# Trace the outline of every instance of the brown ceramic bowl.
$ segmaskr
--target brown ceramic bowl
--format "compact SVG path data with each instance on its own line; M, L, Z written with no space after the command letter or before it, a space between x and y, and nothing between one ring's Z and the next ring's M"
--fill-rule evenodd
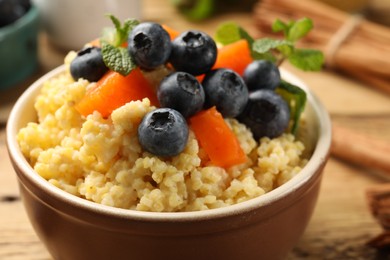
M65 67L60 67L44 76L31 86L19 99L11 112L7 126L7 143L10 157L18 177L20 191L26 211L37 234L55 259L179 259L283 259L297 242L305 230L314 209L319 191L322 172L329 154L331 139L331 125L329 117L323 106L307 87L294 76L284 71L281 73L285 79L301 86L308 93L308 103L305 111L307 123L305 134L305 143L313 148L313 153L308 163L298 175L283 185L260 197L228 207L197 212L169 213L154 213L120 209L102 205L71 195L50 184L33 170L21 153L16 138L18 130L36 119L33 104L43 82L63 71Z

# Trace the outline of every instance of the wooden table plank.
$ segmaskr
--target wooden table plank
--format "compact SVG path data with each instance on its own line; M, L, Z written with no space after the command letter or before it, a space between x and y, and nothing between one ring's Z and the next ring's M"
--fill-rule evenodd
M365 190L372 185L388 181L371 169L364 169L332 157L325 169L319 200L313 216L306 231L289 257L291 259L385 259L386 255L365 246L365 242L370 238L380 233L381 229L377 222L371 216L366 203ZM333 121L371 136L390 143L390 97L352 79L327 71L315 73L305 73L297 70L288 65L282 66L301 77L318 96L330 112ZM50 259L50 256L32 229L19 198L16 177L9 162L5 144L4 120L0 127L0 259ZM216 27L221 21L235 20L254 34L256 29L252 24L250 15L244 13L236 14L227 14L216 17L209 21L197 24L186 21L169 5L165 1L147 0L143 3L145 20L152 20L168 24L180 31L190 28L195 28L203 30L211 34ZM11 93L0 93L0 113L5 117L17 96L27 87L30 82L43 73L61 64L65 53L57 51L49 45L45 36L41 34L40 41L40 50L41 66L39 71L30 79L23 83Z

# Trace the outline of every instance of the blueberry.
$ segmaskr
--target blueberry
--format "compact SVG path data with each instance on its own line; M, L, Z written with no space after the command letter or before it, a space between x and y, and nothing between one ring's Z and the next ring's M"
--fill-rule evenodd
M171 43L169 34L157 23L146 22L138 25L133 29L129 36L128 41L128 49L130 54L134 59L135 63L142 68L147 70L151 70L161 65L166 63L171 53Z
M73 78L76 82L79 78L83 78L91 82L95 82L99 80L108 70L102 58L101 49L96 47L87 47L79 51L77 55L70 65L70 71Z
M25 0L0 0L0 27L5 26L14 22L20 18L29 10L30 6L30 5L29 1Z
M257 90L249 94L249 98L248 103L243 113L238 118L239 121L243 123L249 128L250 128L256 140L262 137L266 136L270 138L276 137L282 134L286 129L288 127L290 114L289 107L282 97L273 91L266 89Z
M216 69L218 70L213 70L207 73L202 83L206 96L206 107L216 106L217 110L225 117L235 117L242 113L247 103L248 99L248 90L242 78L235 72L229 69Z
M205 99L205 94L203 88L197 79L192 75L188 73L184 72L174 72L163 79L161 82L157 92L157 96L160 104L163 107L167 107L172 108L178 111L186 118L191 116L200 111L203 107Z
M183 33L174 39L172 43L172 52L169 60L174 68L178 71L184 71L190 73L194 75L200 75L205 73L212 68L216 60L217 54L217 48L215 43L213 39L208 35L204 33L199 31L192 30Z
M265 60L256 60L249 64L246 68L243 75L244 80L250 92L259 89L268 89L275 90L280 83L281 79L279 70L277 66L273 63L269 61Z
M154 110L145 115L138 128L138 135L139 141L143 149L157 156L169 157L177 155L183 151L187 143L189 132L187 123L183 116L176 110L168 108L160 108L155 110Z

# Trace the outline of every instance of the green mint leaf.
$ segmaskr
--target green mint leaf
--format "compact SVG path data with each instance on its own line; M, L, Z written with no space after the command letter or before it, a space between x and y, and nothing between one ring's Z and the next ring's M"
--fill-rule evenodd
M272 25L272 31L277 33L278 32L283 32L285 36L286 34L287 36L289 29L289 25L288 25L279 19L276 19Z
M273 53L276 49L277 50L283 54L284 53L289 53L291 52L293 47L292 43L288 41L268 38L263 38L254 41L252 47L252 57L255 59L262 59L269 60L273 62L277 63L278 59Z
M313 27L313 23L311 19L307 18L302 18L302 19L295 21L291 26L288 31L286 38L288 40L294 42L302 38L308 34Z
M111 14L107 14L106 16L111 20L114 25L114 27L110 27L106 28L103 29L103 34L101 38L102 43L104 41L116 47L119 46L120 46L122 37L121 32L121 24L120 20L115 17L115 16Z
M121 24L120 20L115 17L115 16L111 14L108 14L106 15L110 18L114 25L117 30L121 28Z
M263 53L259 53L254 51L252 51L251 55L254 60L267 60L272 62L275 63L277 62L277 58L270 52Z
M187 19L195 21L200 21L209 17L214 13L215 9L215 1L205 0L188 1L178 0L171 0L171 2Z
M290 55L288 57L289 62L293 65L305 71L317 71L321 70L322 67L324 62L324 56L322 52L317 50L309 49L295 49L293 53Z
M272 54L270 53L261 53L254 51L252 47L254 42L254 40L250 35L250 34L237 24L233 22L222 23L218 28L215 34L215 40L219 43L223 45L227 45L235 42L242 39L244 39L249 43L252 58L256 60L263 59L274 61L276 60Z
M104 28L101 39L101 44L103 60L107 67L112 70L117 72L125 76L129 74L136 66L126 47L125 48L121 47L127 40L129 34L135 26L139 24L139 20L131 19L125 20L123 24L114 15L108 14L107 16L109 17L114 25L114 28Z
M120 20L113 15L111 14L107 14L107 15L111 20L114 25L114 28L110 27L111 28L104 28L101 40L106 42L114 46L114 47L118 47L120 46L127 41L128 36L131 31L135 26L139 24L139 21L135 19L129 19L124 21L123 26L120 21Z
M124 76L128 75L136 66L129 53L127 49L127 48L120 47L116 47L106 42L102 42L102 52L103 60L107 67L112 70L117 72Z
M221 24L217 29L215 35L215 40L223 45L225 45L233 43L239 40L244 39L248 41L249 45L251 45L254 41L252 37L244 29L234 22L228 22Z
M292 123L290 130L291 133L295 135L299 127L299 123L301 115L304 110L307 98L306 92L297 86L282 80L281 83L275 91L286 101L289 106L290 110L290 119Z
M120 36L120 45L127 41L130 33L133 29L136 26L140 23L138 20L134 19L129 19L125 20L122 27L116 30L119 32Z
M295 49L293 45L291 44L287 44L289 45L281 45L275 48L285 57L288 57L293 53Z
M253 50L259 53L265 53L273 49L283 46L293 46L291 42L285 40L281 40L268 38L263 38L261 39L255 40L253 44Z

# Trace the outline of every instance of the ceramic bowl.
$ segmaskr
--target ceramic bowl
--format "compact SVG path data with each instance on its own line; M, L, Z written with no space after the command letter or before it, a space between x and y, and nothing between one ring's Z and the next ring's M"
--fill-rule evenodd
M74 196L50 184L33 170L20 151L16 138L17 131L29 122L36 120L33 104L43 82L63 72L65 67L60 67L44 76L32 85L17 101L10 115L7 127L7 143L9 154L18 178L22 200L34 229L51 254L56 259L192 259L283 259L299 240L309 221L316 203L320 187L322 172L328 158L331 141L331 124L328 114L322 104L301 81L286 71L282 72L283 78L302 87L308 93L308 101L305 111L307 123L305 129L305 141L308 146L313 148L311 159L299 174L286 183L264 195L232 206L196 212L164 213L145 212L121 209L102 205Z
M39 28L39 14L37 8L33 5L25 15L13 23L0 28L0 90L12 87L13 85L18 83L33 73L38 64L37 49L37 40Z

